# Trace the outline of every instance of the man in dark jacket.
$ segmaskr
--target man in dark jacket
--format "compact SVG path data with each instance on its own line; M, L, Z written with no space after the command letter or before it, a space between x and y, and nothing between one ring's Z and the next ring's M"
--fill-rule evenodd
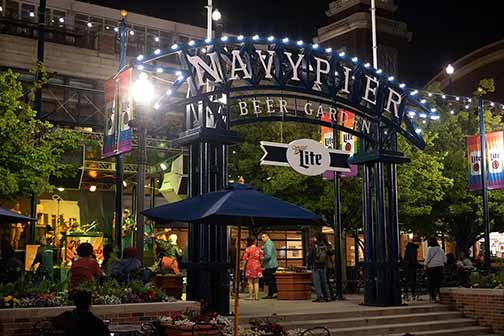
M330 301L331 299L329 284L327 277L327 269L331 262L331 257L334 253L326 239L322 234L318 234L316 238L313 239L311 247L308 254L308 265L311 269L312 273L312 279L316 292L316 298L314 302Z
M411 291L412 299L415 299L416 293L416 272L419 265L417 257L418 255L418 250L420 241L416 236L412 241L408 242L405 250L404 259L404 265L407 279L409 287Z
M67 336L109 336L110 334L108 328L101 319L97 317L90 311L90 307L92 298L92 293L88 291L77 291L72 294L72 298L77 308L71 311L67 311L57 316L54 321L54 327L58 330L64 330L64 335Z

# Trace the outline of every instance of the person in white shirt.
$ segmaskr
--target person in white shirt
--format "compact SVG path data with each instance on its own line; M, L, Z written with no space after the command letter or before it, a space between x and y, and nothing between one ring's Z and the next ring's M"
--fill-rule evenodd
M428 248L426 256L424 265L427 271L427 275L429 280L429 291L432 301L438 302L439 290L440 290L443 271L443 268L447 261L444 251L440 248L436 238L430 238L428 241Z

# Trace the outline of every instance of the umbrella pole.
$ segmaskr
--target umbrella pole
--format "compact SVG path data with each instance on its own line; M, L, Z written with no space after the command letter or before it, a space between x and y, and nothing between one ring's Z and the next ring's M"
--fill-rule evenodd
M233 335L238 336L239 312L239 295L240 289L239 291L240 283L239 275L240 263L240 257L241 235L241 221L238 225L238 230L236 244L235 270L234 279L235 284L234 289L235 289L234 308L234 331Z

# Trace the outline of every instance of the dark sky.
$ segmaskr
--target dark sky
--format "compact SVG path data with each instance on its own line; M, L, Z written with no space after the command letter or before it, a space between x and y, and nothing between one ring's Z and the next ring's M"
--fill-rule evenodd
M408 60L400 65L401 72L400 79L413 86L422 86L449 63L484 45L504 38L504 25L499 5L501 1L481 0L477 1L463 0L404 0L395 2L399 5L398 15L408 26L408 30L414 34L407 50L400 50L402 60ZM276 36L286 36L307 41L316 36L317 28L329 23L325 14L330 0L313 0L307 1L289 0L213 0L214 4L223 14L225 31L247 34L272 34ZM130 11L206 27L206 0L103 0L89 2L116 8L124 7Z

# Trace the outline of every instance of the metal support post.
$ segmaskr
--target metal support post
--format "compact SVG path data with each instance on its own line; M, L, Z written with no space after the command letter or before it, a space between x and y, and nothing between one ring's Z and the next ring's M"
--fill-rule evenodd
M390 285L387 280L387 275L388 271L386 268L388 265L386 261L386 245L385 241L386 237L385 230L385 211L384 192L385 188L384 181L383 166L383 162L375 162L375 174L374 178L375 182L375 198L376 205L375 212L376 224L375 239L376 247L375 245L376 261L376 305L387 305L387 296L389 285Z
M343 259L341 253L341 238L342 234L341 213L341 176L339 172L334 173L334 218L333 225L335 245L335 255L336 285L335 300L343 300L343 267L346 267L346 262L343 266ZM333 128L333 148L336 149L338 145L338 132Z
M482 191L483 210L484 216L484 237L485 241L484 244L485 248L484 263L485 268L489 269L491 265L490 242L489 212L488 201L488 188L486 152L486 142L485 121L483 101L483 97L481 95L478 100L479 120L480 135L481 161L481 169Z
M115 240L115 247L118 254L120 255L122 251L122 236L121 232L122 228L123 195L124 168L123 156L117 154L116 159L115 193L115 230L114 234ZM120 21L119 26L120 52L120 60L119 71L126 65L127 29L124 16ZM116 116L116 121L120 119ZM119 126L116 124L117 130Z
M372 199L371 194L371 168L367 165L362 165L363 182L363 211L364 241L365 246L364 251L364 296L364 303L368 305L374 304L376 300L376 289L375 278L376 274L374 246L374 231L372 211L371 203Z
M145 208L145 175L146 157L145 134L146 132L144 112L146 107L142 106L141 108L138 108L138 147L138 157L137 180L137 199L136 214L137 212L136 221L136 246L138 254L138 258L143 262L144 242L144 217L142 213Z

